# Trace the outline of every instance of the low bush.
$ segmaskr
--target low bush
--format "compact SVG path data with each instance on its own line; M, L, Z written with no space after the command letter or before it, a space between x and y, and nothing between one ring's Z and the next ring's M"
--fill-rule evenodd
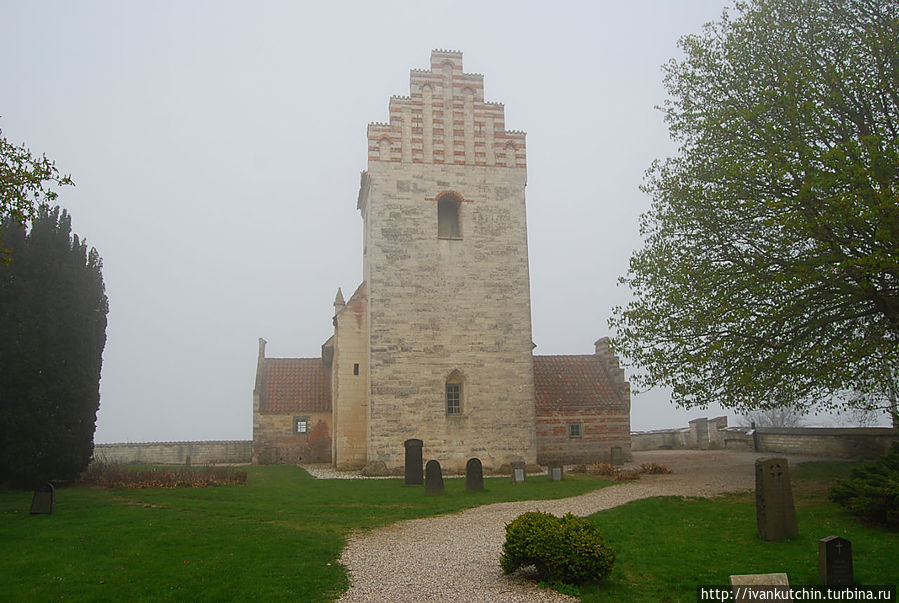
M595 475L606 476L612 476L616 475L618 471L615 466L610 463L600 462L592 464L589 468L589 472Z
M590 465L589 472L595 475L612 477L615 481L634 481L639 479L642 474L669 474L673 472L666 466L654 463L642 464L639 469L625 470L618 469L610 463L602 462L597 462Z
M510 574L522 567L534 566L541 580L571 584L582 584L586 582L599 582L611 572L615 558L615 552L603 539L597 526L589 520L569 514L560 518L548 513L527 512L506 525L506 538L499 563L505 574Z
M173 467L129 466L118 463L92 462L81 476L79 482L82 485L106 487L147 488L206 487L227 484L246 484L247 471L231 467Z
M671 469L666 466L655 463L651 463L647 464L645 463L640 465L640 472L647 474L668 474L672 473Z
M617 481L635 481L640 479L642 472L638 470L623 470L615 473L614 479Z
M866 519L887 525L899 529L899 443L894 443L888 453L874 464L861 467L853 470L848 479L838 481L830 490L830 499L844 507L854 514Z

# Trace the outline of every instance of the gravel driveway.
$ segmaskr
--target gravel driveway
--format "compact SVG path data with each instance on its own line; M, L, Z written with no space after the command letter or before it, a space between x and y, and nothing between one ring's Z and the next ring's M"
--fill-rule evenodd
M776 455L750 452L706 451L652 451L634 453L636 464L653 462L666 465L673 470L674 474L643 476L639 481L613 486L568 499L491 504L444 516L406 521L351 537L339 560L349 569L351 588L339 601L492 602L572 601L576 600L547 589L541 589L521 575L504 576L497 563L505 536L505 524L524 512L538 510L560 515L569 512L584 516L642 498L673 495L709 497L720 493L754 488L754 463L757 458ZM791 465L813 458L787 455Z

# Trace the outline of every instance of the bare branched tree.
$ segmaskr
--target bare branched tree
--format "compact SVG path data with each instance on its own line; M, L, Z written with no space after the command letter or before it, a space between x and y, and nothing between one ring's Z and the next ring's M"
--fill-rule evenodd
M793 406L784 406L762 410L751 411L743 416L744 424L748 426L753 424L757 427L773 427L777 428L786 427L798 427L802 425L803 419L806 413L803 409Z

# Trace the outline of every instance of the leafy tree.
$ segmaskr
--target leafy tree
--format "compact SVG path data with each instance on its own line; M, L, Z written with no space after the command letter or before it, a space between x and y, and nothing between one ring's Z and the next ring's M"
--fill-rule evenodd
M29 487L41 482L73 479L85 468L92 454L96 415L99 405L99 384L108 307L102 275L102 261L97 251L71 233L71 219L65 211L40 207L27 231L9 217L0 224L0 232L14 251L14 260L0 267L0 484Z
M685 57L666 64L664 81L670 96L663 108L678 154L649 168L643 188L654 199L650 211L640 219L645 245L632 256L628 274L620 280L632 289L633 301L616 309L611 324L617 330L616 347L644 371L634 377L639 386L670 386L674 402L687 407L717 402L743 412L790 405L800 409L844 408L849 390L865 394L859 404L884 404L895 396L899 362L899 4L893 0L754 0L736 5L735 14L725 11L721 20L680 41Z
M24 145L17 146L7 141L0 129L0 222L8 219L17 224L25 224L35 216L39 207L50 205L59 195L51 186L73 185L70 175L60 176L54 163L45 156L36 159ZM9 253L0 238L0 263L9 262Z

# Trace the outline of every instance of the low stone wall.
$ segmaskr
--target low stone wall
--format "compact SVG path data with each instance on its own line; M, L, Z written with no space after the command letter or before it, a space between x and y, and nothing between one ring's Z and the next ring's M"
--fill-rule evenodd
M722 416L710 419L700 418L690 421L688 427L684 428L638 432L631 432L632 451L667 449L718 449L725 448L725 436L727 431L733 428L727 428L727 418Z
M687 435L688 429L685 428L681 429L659 430L641 432L631 432L631 445L633 451L641 451L667 449L685 449L690 447L687 444Z
M762 453L783 453L844 458L872 458L886 453L893 442L899 441L899 429L889 428L822 428L808 427L786 428L758 428L755 432L745 427L727 427L725 416L712 419L694 419L687 428L638 432L631 433L632 451L668 449L702 449L755 450Z
M758 450L762 452L802 454L846 458L871 458L885 454L893 442L899 441L899 430L891 428L762 428L757 430Z
M252 441L231 441L158 442L132 443L95 444L93 459L100 461L118 463L166 464L181 465L186 464L189 456L192 465L250 463L252 459Z

